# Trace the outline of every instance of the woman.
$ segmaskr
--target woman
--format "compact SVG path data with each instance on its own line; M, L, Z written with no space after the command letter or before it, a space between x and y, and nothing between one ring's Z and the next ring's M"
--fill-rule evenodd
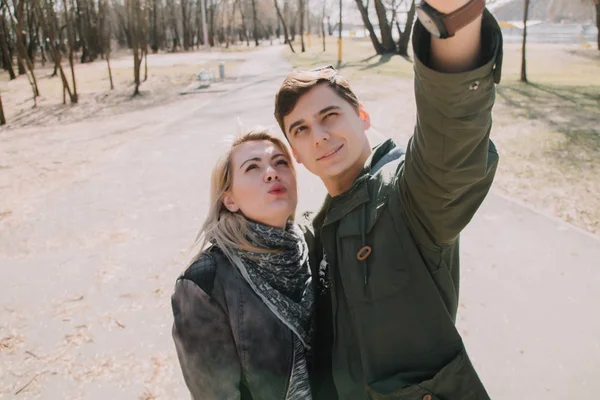
M176 283L172 301L174 319L173 334L178 356L186 384L195 400L227 399L260 400L311 399L306 359L310 346L314 297L308 258L308 249L302 233L293 220L297 202L296 176L290 155L285 144L265 131L253 131L238 138L212 171L209 214L198 236L202 250Z

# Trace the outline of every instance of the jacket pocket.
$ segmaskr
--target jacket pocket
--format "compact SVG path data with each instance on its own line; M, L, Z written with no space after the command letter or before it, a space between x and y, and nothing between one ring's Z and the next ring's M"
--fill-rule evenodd
M472 364L463 345L458 354L432 378L418 383L396 389L394 387L401 386L406 374L400 374L370 384L367 388L370 400L421 400L425 399L438 400L489 400L490 398Z
M360 306L365 303L371 303L392 296L407 286L409 281L409 272L404 261L406 256L393 227L393 221L389 215L388 198L383 198L377 203L367 205L365 211L359 207L346 216L340 223L337 231L338 241L338 264L344 268L342 279L347 292L352 292L350 307ZM359 260L359 253L365 246L369 246L370 252L365 260Z

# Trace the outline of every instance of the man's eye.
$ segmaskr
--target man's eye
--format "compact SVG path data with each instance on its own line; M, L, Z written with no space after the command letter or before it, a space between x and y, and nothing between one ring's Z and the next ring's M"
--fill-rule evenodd
M294 134L295 136L297 135L303 131L307 129L307 127L305 126L300 126L300 127L296 129Z
M329 119L329 117L335 116L339 114L335 112L331 112L333 113L328 113L328 114L324 116L323 120Z

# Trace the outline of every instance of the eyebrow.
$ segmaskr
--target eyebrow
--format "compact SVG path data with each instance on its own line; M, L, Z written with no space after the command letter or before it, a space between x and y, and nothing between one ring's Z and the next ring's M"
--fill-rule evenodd
M331 105L331 106L326 107L321 110L314 115L316 116L321 115L329 111L334 110L341 110L341 107L335 105ZM292 123L288 129L288 133L291 133L292 129L306 122L302 119Z
M240 169L247 163L251 161L261 162L261 158L259 157L254 157L244 161L240 166ZM285 154L281 153L276 153L271 157L271 161L272 160L279 157L285 157Z

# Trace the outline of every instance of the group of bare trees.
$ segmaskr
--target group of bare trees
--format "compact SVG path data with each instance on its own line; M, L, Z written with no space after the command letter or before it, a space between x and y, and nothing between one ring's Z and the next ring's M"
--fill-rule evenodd
M258 46L260 41L282 35L293 51L292 43L299 34L304 49L304 32L324 31L323 20L328 9L326 5L330 0L312 0L313 4L324 2L313 10L309 4L309 0L242 0L0 0L0 65L12 79L25 74L31 86L34 105L40 93L36 76L36 65L49 63L53 68L53 75L62 81L63 93L63 102L78 103L75 67L77 63L86 63L101 59L106 60L110 89L114 88L110 63L111 52L115 47L131 49L134 61L133 80L135 84L134 95L139 94L140 84L148 77L147 58L149 52L193 50L205 45L228 47L232 44L241 43ZM0 124L5 121L0 105Z

